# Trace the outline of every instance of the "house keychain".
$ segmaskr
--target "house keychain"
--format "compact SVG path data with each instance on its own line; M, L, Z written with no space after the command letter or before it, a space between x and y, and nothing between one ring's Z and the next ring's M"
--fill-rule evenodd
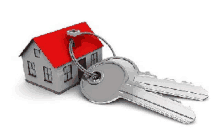
M190 108L183 105L178 101L174 99L168 98L165 96L168 95L189 99L202 101L208 98L208 92L199 86L195 86L190 83L184 81L178 84L175 80L167 79L158 79L157 76L153 75L149 72L140 72L135 63L128 59L123 57L117 57L112 48L103 38L93 33L90 27L85 22L37 37L33 38L28 45L20 55L22 57L26 81L33 84L44 88L57 94L61 94L70 88L76 85L80 82L81 92L88 100L94 103L103 104L112 102L120 98L127 100L182 123L190 123L194 121L196 117L194 113ZM113 53L113 57L102 60L102 44L98 39L98 38L105 42L109 47Z
M67 33L74 37L87 34L96 36L102 40L108 45L112 52L114 57L108 58L100 62L93 65L87 70L80 65L75 58L74 54L72 49L75 42L72 40L69 45L69 49L71 57L77 66L84 72L84 76L80 83L81 91L86 98L90 101L94 103L103 104L112 102L120 98L127 100L141 106L156 112L173 119L182 123L188 124L194 122L196 117L194 112L190 108L183 105L178 101L174 99L166 98L165 95L177 96L183 98L197 100L202 101L208 98L208 94L206 90L199 86L195 86L186 82L178 83L173 80L163 79L159 79L154 75L153 75L148 72L140 72L138 68L135 63L128 59L123 57L116 57L116 56L111 46L102 38L96 34L84 32L81 33L79 30L72 30Z
M30 42L25 48L19 56L21 56L23 61L23 67L25 75L25 79L27 82L41 87L57 94L61 94L63 93L72 87L78 85L84 73L75 65L71 58L69 54L69 44L73 38L76 46L73 50L76 58L79 63L86 69L92 65L102 60L102 50L103 44L99 40L99 39L90 35L78 36L76 39L66 33L70 30L75 29L87 32L93 33L93 32L86 22L84 22L65 28L33 38Z

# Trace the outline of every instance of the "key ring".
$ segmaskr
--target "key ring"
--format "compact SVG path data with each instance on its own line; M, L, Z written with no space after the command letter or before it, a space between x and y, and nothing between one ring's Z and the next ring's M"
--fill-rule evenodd
M73 54L73 50L72 48L75 43L74 42L72 38L69 44L69 52L72 59L79 69L87 75L90 76L94 76L92 77L97 78L98 75L94 73L92 73L87 70L81 65L80 65L75 57L74 52ZM86 35L84 34L92 35L97 37L107 44L110 49L112 52L114 57L116 56L114 51L113 50L111 46L108 42L98 35L95 34L90 32L81 32L78 30L73 30L75 29L68 31L67 30L67 34L71 36L75 37L79 35Z

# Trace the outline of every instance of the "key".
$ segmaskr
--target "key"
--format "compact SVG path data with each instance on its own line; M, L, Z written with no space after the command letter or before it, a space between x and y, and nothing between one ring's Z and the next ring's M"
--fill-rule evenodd
M128 73L129 77L129 80L132 82L137 82L141 84L142 88L146 89L145 90L154 92L162 94L176 96L180 97L185 98L196 100L200 100L200 101L204 100L208 98L208 92L201 87L199 86L195 86L191 84L184 81L182 83L178 83L174 80L168 79L159 79L154 75L153 75L148 72L144 73L139 71L138 67L130 60L122 57L114 57L104 60L107 61L113 61L122 65Z
M103 62L97 63L89 68L88 71L96 73L96 76L89 77L85 73L80 83L81 89L82 94L91 102L101 104L109 103L114 101L120 98L122 98L129 101L146 108L156 112L180 122L185 123L190 123L194 121L196 117L193 111L188 107L184 106L180 103L171 99L161 96L156 93L147 91L139 86L141 84L135 83L130 81L127 71L119 64L112 61L101 61Z

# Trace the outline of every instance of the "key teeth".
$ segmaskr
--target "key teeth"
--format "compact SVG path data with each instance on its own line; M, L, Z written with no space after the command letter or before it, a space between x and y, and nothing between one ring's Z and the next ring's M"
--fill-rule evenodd
M195 85L191 82L183 81L180 83L191 85ZM178 82L174 79L166 78L164 80L172 81L177 83Z
M208 93L204 88L205 93L204 91L201 95L205 95L207 97L202 98L190 97L186 95L179 95L175 93L170 93L169 91L169 93L165 91L162 91L164 90L162 89L166 87L161 88L157 88L157 89L151 87L153 86L150 86L150 84L142 82L136 81L135 80L134 85L135 85L144 89L147 91L158 94L159 95L163 96L163 94L166 95L177 96L183 98L195 100L199 101L203 101L208 98ZM182 90L180 91L185 91L183 90ZM178 101L179 102L181 103L182 102ZM161 87L160 85L159 87ZM166 88L168 88L167 86Z
M203 98L205 99L201 99L198 101L203 101L208 98L208 92L206 89L205 89L200 85L196 85L191 82L183 81L181 83L193 86L200 90L203 90L201 94L206 95L207 97Z
M148 71L144 72L145 75L152 77L157 78L157 76L152 74Z
M149 75L150 75L152 74L148 71L147 71L145 72L144 73L144 74Z
M176 82L174 79L165 78L164 80L166 80Z
M208 93L205 98L197 100L200 101L204 101L209 98Z
M166 117L168 117L172 119L180 122L185 124L189 124L195 121L195 117L196 117L193 111L191 112L193 112L193 116L189 117L190 116L183 116L181 117L176 114L174 113L176 112L172 113L166 112L164 108L164 110L162 110L157 107L152 106L150 103L145 103L141 101L134 100L133 97L129 98L129 95L128 95L124 93L123 92L124 96L122 98L137 104L150 110L158 113ZM187 109L189 108L187 107L186 107Z
M154 108L150 106L146 106L146 105L140 102L141 103L139 103L132 101L133 103L137 103L136 104L144 107L150 110L158 113L164 116L172 119L180 122L185 124L189 124L195 121L195 119L194 117L192 121L188 121L177 117L168 113L162 111ZM129 101L130 101L132 100L126 99Z
M191 85L195 86L192 82L182 81L181 82L181 83ZM165 78L165 80L172 81L177 83L178 82L174 79Z
M191 82L183 81L181 83L192 85L195 85Z

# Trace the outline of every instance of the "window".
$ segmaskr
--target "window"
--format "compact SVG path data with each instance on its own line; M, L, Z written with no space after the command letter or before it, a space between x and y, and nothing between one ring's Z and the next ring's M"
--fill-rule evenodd
M48 68L44 66L43 68L44 74L44 81L51 83L52 83L52 73L51 68Z
M34 77L36 77L36 73L35 66L34 62L27 61L28 65L29 76L30 75Z
M34 49L34 51L35 57L40 58L40 50L36 49Z
M65 66L63 69L64 73L64 82L66 82L70 80L71 78L72 80L72 66L71 65L67 65L69 66Z
M92 65L98 62L98 56L97 52L93 54L92 53L91 60Z

